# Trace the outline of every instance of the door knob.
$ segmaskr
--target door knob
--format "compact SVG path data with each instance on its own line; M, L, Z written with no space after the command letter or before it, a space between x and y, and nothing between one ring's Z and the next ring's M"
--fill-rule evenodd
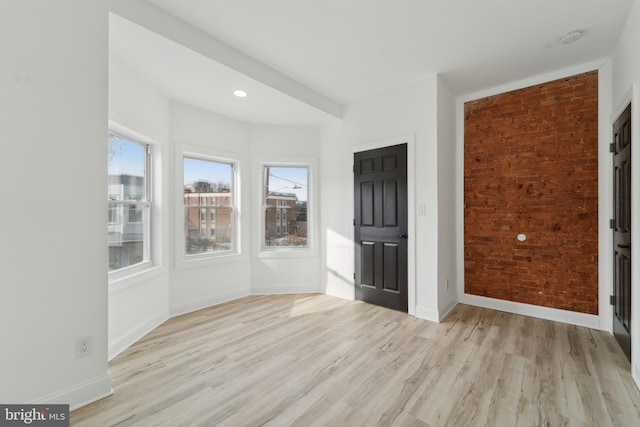
M408 235L406 234L401 234L403 235L398 236L403 239L407 239L408 237Z

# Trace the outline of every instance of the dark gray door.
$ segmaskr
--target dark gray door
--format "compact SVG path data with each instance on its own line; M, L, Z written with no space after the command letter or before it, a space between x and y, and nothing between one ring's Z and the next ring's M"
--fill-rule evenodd
M627 357L631 360L631 228L631 107L630 104L615 122L613 128L614 178L614 219L613 224L614 258L613 332Z
M407 144L403 144L389 147L356 153L354 157L354 218L356 250L355 259L355 290L356 299L406 312L408 307L407 280L408 221L407 216Z

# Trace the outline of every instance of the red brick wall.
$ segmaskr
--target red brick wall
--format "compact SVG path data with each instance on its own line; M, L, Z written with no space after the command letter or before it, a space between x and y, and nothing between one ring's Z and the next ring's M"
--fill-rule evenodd
M598 74L595 71L465 103L464 148L464 201L465 293L592 314L598 314L597 226L598 144ZM524 243L517 240L518 233L527 234Z

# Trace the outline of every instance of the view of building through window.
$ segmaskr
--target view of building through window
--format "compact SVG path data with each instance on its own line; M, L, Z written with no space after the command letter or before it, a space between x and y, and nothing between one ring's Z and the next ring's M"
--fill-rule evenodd
M149 259L148 252L148 230L150 210L150 204L148 196L147 157L149 147L111 133L108 136L108 225L109 271L114 271L140 263Z
M186 250L186 255L190 255L214 252L232 251L234 247L233 238L234 211L233 180L233 164L189 157L184 157L184 185L183 199L185 216L184 221L184 231Z
M264 247L272 248L281 247L308 247L308 167L298 166L294 167L286 166L263 166L263 172L264 198L263 202L264 210Z

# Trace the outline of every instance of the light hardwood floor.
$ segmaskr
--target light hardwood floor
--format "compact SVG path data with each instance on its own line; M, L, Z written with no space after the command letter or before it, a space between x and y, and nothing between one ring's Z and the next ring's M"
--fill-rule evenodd
M368 304L319 295L251 296L250 297L171 319L114 359L110 365L114 386L114 395L71 413L71 426L315 426L567 426L640 426L640 395L630 375L630 366L611 335L600 331L459 304L442 323L437 324Z

